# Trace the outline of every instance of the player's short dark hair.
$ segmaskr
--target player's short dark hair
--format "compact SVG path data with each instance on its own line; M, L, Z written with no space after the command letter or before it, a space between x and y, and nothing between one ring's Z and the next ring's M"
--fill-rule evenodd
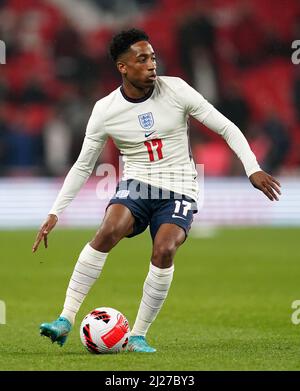
M149 41L149 37L148 36L144 31L132 28L132 29L126 31L122 31L114 36L110 44L109 49L110 55L114 62L116 62L121 54L125 53L130 47L132 45L137 42L142 41Z

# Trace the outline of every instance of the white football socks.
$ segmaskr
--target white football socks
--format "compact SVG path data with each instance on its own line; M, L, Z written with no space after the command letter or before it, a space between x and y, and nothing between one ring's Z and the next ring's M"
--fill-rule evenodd
M166 298L172 281L174 269L174 265L168 268L162 269L150 264L150 268L143 287L143 294L136 320L131 332L131 335L145 336L151 324L155 319L161 308Z
M92 248L88 242L83 249L79 257L70 280L68 288L66 293L66 297L63 310L60 316L67 318L74 325L76 315L82 303L90 289L99 276L101 272L108 254L109 253L103 253Z

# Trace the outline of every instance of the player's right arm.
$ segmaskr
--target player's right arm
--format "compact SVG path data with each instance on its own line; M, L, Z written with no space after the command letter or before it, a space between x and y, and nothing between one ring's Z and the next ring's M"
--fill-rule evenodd
M92 113L87 125L86 133L80 154L77 160L68 173L61 189L48 215L38 232L32 248L32 252L35 252L43 239L45 248L48 246L47 237L50 232L55 226L61 213L70 203L76 196L91 174L98 158L105 145L107 137L104 130L103 115L103 110L101 107L101 100L95 105Z

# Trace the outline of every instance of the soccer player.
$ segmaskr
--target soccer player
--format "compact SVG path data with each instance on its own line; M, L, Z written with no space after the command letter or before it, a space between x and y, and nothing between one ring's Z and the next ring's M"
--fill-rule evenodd
M59 216L77 194L91 174L108 137L112 138L123 156L125 164L123 177L118 186L115 194L108 204L102 224L92 240L86 244L80 254L69 283L62 312L56 321L40 324L40 333L62 346L75 321L75 317L88 292L100 274L110 250L124 237L132 237L141 233L149 226L153 242L153 246L149 271L144 283L142 297L136 319L127 346L128 351L155 353L155 348L148 345L145 337L150 326L159 312L167 296L173 276L174 268L173 260L178 247L185 241L195 213L198 194L195 166L190 153L188 135L188 117L192 116L223 137L240 159L253 186L263 192L271 201L278 200L280 183L273 177L261 170L254 155L241 131L230 121L219 112L199 93L181 79L176 77L157 76L155 54L148 37L143 31L132 29L116 34L110 45L110 53L122 77L122 85L107 96L96 102L87 125L86 133L81 152L77 160L69 172L48 216L38 232L32 251L36 252L42 240L47 248L47 237L56 224Z

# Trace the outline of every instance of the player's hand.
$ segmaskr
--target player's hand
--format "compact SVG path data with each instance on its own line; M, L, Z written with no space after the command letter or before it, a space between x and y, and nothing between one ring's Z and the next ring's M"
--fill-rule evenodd
M36 252L41 242L43 239L45 248L49 247L48 246L48 239L47 237L50 232L55 226L58 220L57 216L53 214L50 214L42 225L38 233L37 234L35 241L32 248L32 252Z
M276 200L278 201L279 200L278 195L281 195L280 186L281 188L280 182L270 175L263 171L258 171L251 175L249 178L250 181L254 187L260 190L272 201Z

